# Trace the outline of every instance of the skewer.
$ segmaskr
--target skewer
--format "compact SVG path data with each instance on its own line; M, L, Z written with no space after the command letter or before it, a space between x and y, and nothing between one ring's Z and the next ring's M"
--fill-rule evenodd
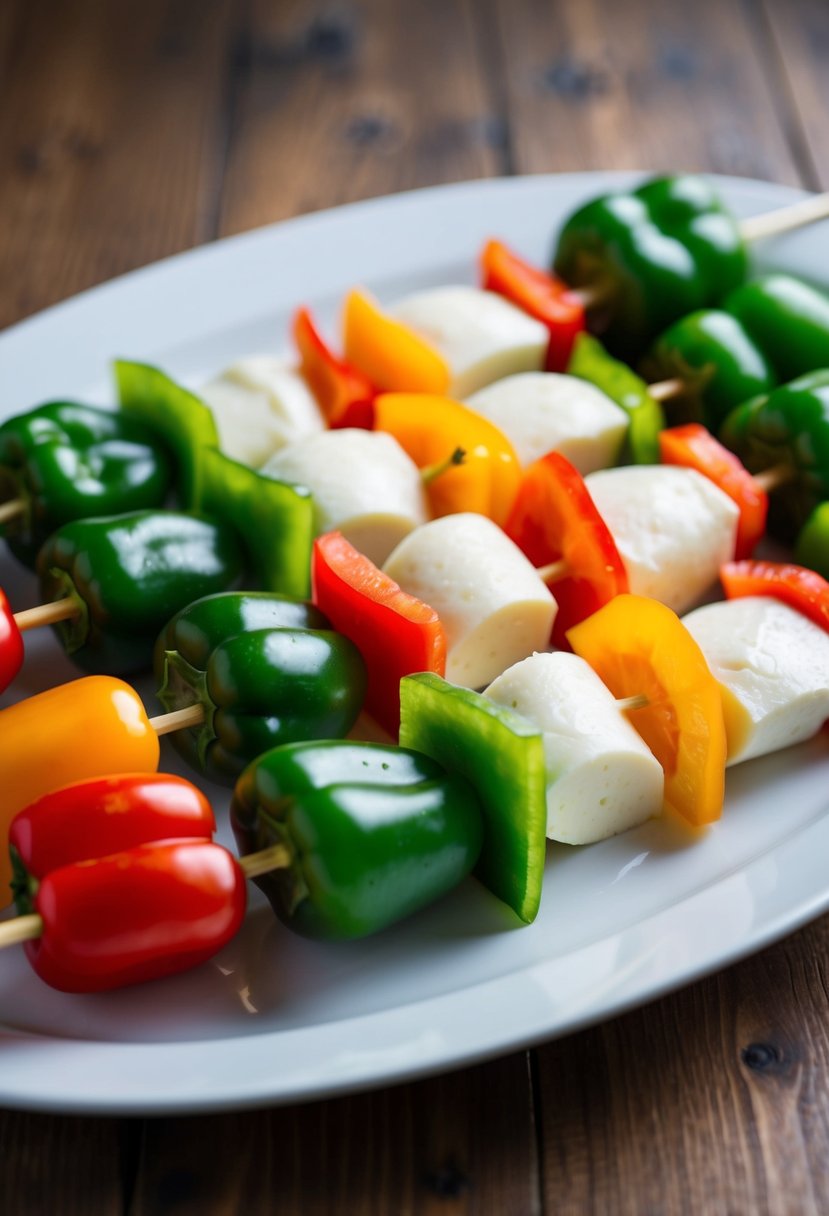
M77 601L68 596L60 599L39 605L30 609L22 610L14 614L14 620L21 632L34 628L75 618L80 615L81 609Z
M0 504L0 524L4 523L16 517L24 512L25 508L25 503L23 499L15 498Z

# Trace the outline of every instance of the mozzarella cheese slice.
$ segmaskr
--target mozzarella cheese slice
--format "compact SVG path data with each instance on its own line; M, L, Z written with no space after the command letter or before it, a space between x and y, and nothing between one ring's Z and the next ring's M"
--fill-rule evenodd
M619 833L662 813L664 780L662 767L617 706L612 694L584 660L573 654L557 652L532 655L503 672L484 692L487 697L524 715L542 732L547 778L547 836L551 839L574 845L591 843Z
M265 355L242 358L201 388L200 396L211 409L218 431L220 449L236 461L258 468L283 447L325 429L325 421L314 398L303 379L285 360Z
M628 415L598 388L576 377L553 373L527 372L506 377L468 397L466 404L498 426L511 442L522 464L527 465L551 451L558 451L584 475L616 464L628 427Z
M478 514L460 513L440 518L410 533L392 553L383 569L405 590L436 610L447 636L446 679L472 689L484 686L517 660L548 645L557 606L552 595L523 554L492 521Z
M263 471L278 479L307 486L313 494L317 532L322 533L337 529L378 567L410 531L428 519L426 498L418 468L391 435L381 432L344 428L322 432L280 451L266 464Z
M639 465L596 471L585 479L589 492L613 537L628 575L630 593L653 597L681 614L697 604L716 582L720 565L733 557L739 511L734 502L712 482L694 470L672 466L643 466Z
M829 716L829 634L795 610L769 597L747 597L705 605L682 619L703 652L722 690L728 746L728 766L798 743L816 734Z
M451 379L449 390L451 396L463 398L492 382L506 376L525 371L540 370L544 364L548 342L548 329L496 293L469 286L447 286L420 292L404 298L391 309L391 314L422 336L440 353L450 369Z

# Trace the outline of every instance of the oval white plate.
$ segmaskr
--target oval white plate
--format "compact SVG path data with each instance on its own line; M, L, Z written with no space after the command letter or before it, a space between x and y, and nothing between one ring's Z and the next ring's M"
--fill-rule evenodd
M305 942L277 925L257 892L241 936L216 961L177 979L105 996L74 998L50 991L30 972L20 950L7 950L0 959L0 1105L80 1112L167 1112L284 1102L329 1095L452 1067L565 1033L658 995L760 947L829 907L829 737L729 773L724 820L694 842L659 822L589 849L550 848L541 914L533 927L522 928L473 881L413 920L367 942L336 946ZM329 327L346 288L366 283L384 300L426 284L474 280L476 256L485 237L499 235L543 264L559 221L581 200L631 181L634 175L597 173L469 183L378 200L291 221L179 256L84 294L12 329L0 338L1 411L8 416L55 395L104 402L110 399L108 363L116 354L155 362L195 384L241 353L284 347L291 310L309 302ZM829 225L782 238L762 251L765 263L806 274L829 264ZM14 695L26 695L77 674L49 636L30 637L26 668ZM769 183L720 178L719 186L738 213L749 214L780 206L798 193ZM16 607L35 603L34 582L3 552L0 579ZM165 765L181 770L168 750Z

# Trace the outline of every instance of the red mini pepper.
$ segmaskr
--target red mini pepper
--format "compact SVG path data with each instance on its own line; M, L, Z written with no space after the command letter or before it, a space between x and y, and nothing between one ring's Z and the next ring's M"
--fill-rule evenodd
M779 600L798 611L829 633L829 582L816 572L796 564L746 560L723 564L720 570L720 578L727 598L738 598L748 596L768 596Z
M436 612L423 602L401 590L398 584L353 547L338 531L317 538L314 545L312 564L313 601L329 619L334 629L348 637L357 647L366 663L368 678L365 709L396 740L400 723L399 685L403 675L426 671L441 675L445 672L446 646L445 632Z
M306 307L296 311L293 322L293 337L301 358L300 370L317 401L331 428L350 427L372 429L374 420L373 402L377 391L365 375L352 365L335 355L326 344Z
M41 922L39 937L24 944L34 971L49 985L66 992L95 992L166 976L202 963L218 951L239 930L246 907L246 878L235 857L211 840L214 816L202 794L185 780L167 775L134 774L79 783L41 798L17 816L10 829L16 902L21 915L36 913Z
M550 452L527 468L513 508L505 527L505 532L544 576L543 567L560 563L560 569L547 581L559 605L552 634L553 643L563 649L570 649L566 631L591 615L615 596L628 591L628 577L613 537L595 505L581 475L560 453Z
M22 667L24 652L22 636L5 593L0 588L0 693L7 688Z
M768 504L767 494L737 456L726 448L701 424L693 423L662 430L659 435L660 457L663 463L691 468L703 474L732 499L739 508L739 517L734 557L739 560L750 557L755 547L765 533Z
M549 340L545 366L549 372L566 372L575 339L586 327L585 309L579 297L561 280L526 262L499 241L490 239L481 255L482 284L484 288L502 295L536 319L546 325L549 331Z

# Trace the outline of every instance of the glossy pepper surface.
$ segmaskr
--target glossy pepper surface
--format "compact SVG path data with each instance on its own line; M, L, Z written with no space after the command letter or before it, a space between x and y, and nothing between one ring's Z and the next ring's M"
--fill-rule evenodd
M642 373L651 381L678 379L684 386L682 392L672 395L664 409L673 423L699 422L716 431L728 412L743 401L772 389L777 383L777 376L763 350L753 339L739 320L724 310L709 309L697 311L677 321L661 335L641 364Z
M573 288L585 288L596 293L596 303L588 312L588 327L600 335L612 354L633 361L666 325L694 310L714 305L746 278L746 255L736 222L725 209L708 182L697 176L654 178L632 192L610 194L587 203L569 218L560 234L554 260L553 270Z
M415 597L405 592L387 575L353 547L340 533L334 531L315 540L313 559L313 599L338 631L352 640L362 655L367 669L366 711L395 739L398 735L400 719L400 679L413 672L430 671L443 676L446 662L446 635L436 611Z
M266 753L243 773L235 789L230 815L241 855L279 844L286 846L292 858L288 867L257 879L279 915L289 926L311 937L337 939L361 937L384 928L433 901L459 883L475 864L481 847L481 813L472 787L461 777L415 751L375 744L332 741L282 746Z
M204 709L204 724L175 732L170 740L192 767L223 783L231 785L247 764L264 752L282 743L342 736L351 728L362 707L366 683L365 666L356 648L348 639L327 629L325 618L312 606L271 596L244 594L208 597L188 606L167 624L156 646L155 667L160 686L158 697L168 711L199 703Z
M32 968L50 986L69 993L95 992L160 978L192 968L209 959L233 937L241 926L246 906L246 880L237 862L227 850L207 839L167 839L129 847L101 856L92 845L83 861L66 863L40 876L33 899L20 902L42 918L42 936L25 944Z
M220 447L218 433L210 408L200 399L154 366L117 359L114 366L121 408L125 415L138 420L168 446L176 461L176 485L179 501L184 508L196 511L203 509L204 477L204 453L207 449Z
M524 311L547 326L550 335L545 362L545 370L553 372L565 372L576 337L585 330L585 309L580 299L571 291L566 283L526 262L500 241L490 239L484 247L481 257L482 288L502 295Z
M475 876L526 923L533 922L540 904L546 847L546 778L542 735L526 718L478 693L450 683L433 674L415 674L401 680L401 745L423 752L451 771L465 777L477 792L484 816L484 843Z
M355 367L335 355L325 343L308 309L302 308L295 314L292 326L293 338L300 356L300 371L317 401L330 428L357 427L373 429L373 401L377 391L369 379Z
M344 350L346 360L381 391L442 394L448 391L450 380L450 369L440 353L412 329L384 312L373 298L363 291L353 290L346 298L344 313Z
M664 412L660 404L649 392L647 383L625 364L611 356L597 339L587 334L581 334L576 338L566 372L596 386L628 414L628 428L619 463L653 464L659 461L658 435L665 424Z
M235 529L240 548L247 555L247 563L257 584L269 591L289 596L304 597L309 593L311 545L314 533L314 513L311 493L306 487L288 484L238 462L216 449L205 449L202 457L204 486L202 498L204 507L211 517Z
M159 743L138 693L123 681L105 676L90 676L37 694L0 711L0 788L3 792L0 808L0 907L4 906L10 875L5 844L9 824L16 814L46 793L81 780L117 773L152 772L158 767Z
M241 575L241 559L234 531L215 521L175 512L137 512L129 514L76 521L58 530L42 548L37 561L44 601L71 597L78 604L79 616L55 626L68 654L86 671L126 674L150 667L156 634L171 615L193 600L232 585Z
M764 395L745 402L728 415L720 431L720 438L727 448L736 453L751 473L758 474L779 466L788 467L789 478L770 494L768 526L771 533L785 542L791 542L819 503L829 498L829 370L824 369L803 376Z
M18 673L22 665L24 654L22 634L15 620L13 611L4 592L0 588L0 693L6 689Z
M795 545L795 557L798 563L811 569L829 580L829 502L824 502L816 507L809 516L799 533Z
M742 323L743 327L774 367L778 380L782 382L795 378L809 371L829 367L829 295L792 276L774 272L742 285L728 296L723 307Z
M43 541L62 524L88 516L162 506L171 482L171 461L160 439L136 419L72 402L51 402L8 420L0 426L0 503L13 499L23 502L21 513L0 526L0 532L20 560L31 566Z

